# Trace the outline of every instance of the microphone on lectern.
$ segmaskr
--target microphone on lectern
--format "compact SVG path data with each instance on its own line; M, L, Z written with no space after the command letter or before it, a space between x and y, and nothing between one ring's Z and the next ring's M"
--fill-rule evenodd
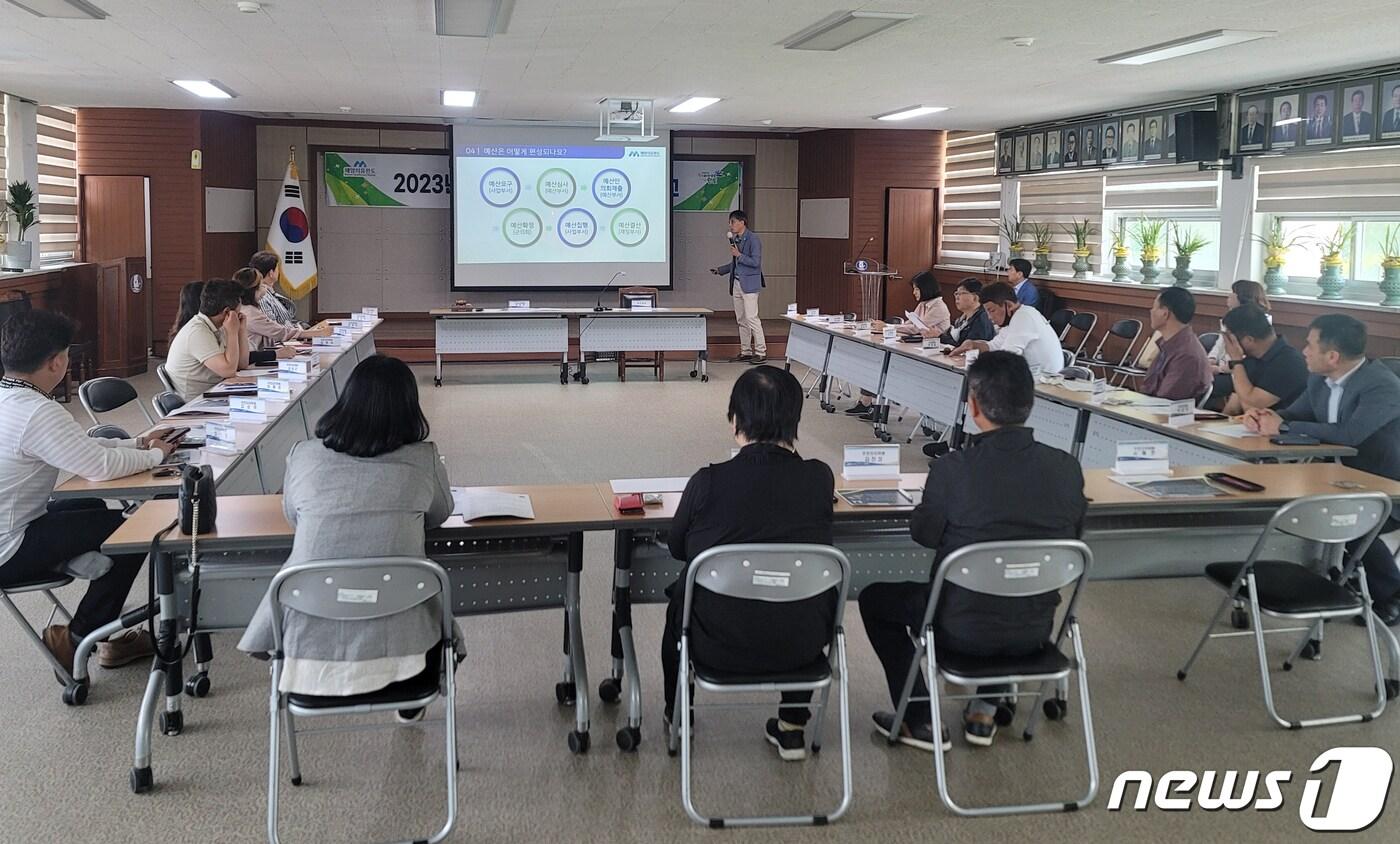
M852 264L856 263L862 256L867 247L875 240L875 236L872 235L862 246L856 255L852 260Z
M603 312L613 310L612 308L605 307L601 305L602 296L606 293L616 279L620 276L625 276L628 274L624 271L618 271L612 277L606 285L601 289L593 310L595 312Z

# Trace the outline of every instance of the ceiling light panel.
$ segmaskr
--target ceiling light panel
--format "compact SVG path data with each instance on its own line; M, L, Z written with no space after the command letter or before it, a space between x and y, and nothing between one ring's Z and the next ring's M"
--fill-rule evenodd
M39 17L66 19L90 19L101 20L109 17L106 12L85 0L7 0L12 4Z
M721 98L713 97L693 96L670 108L669 111L673 113L692 113L697 112L720 101Z
M1142 65L1181 57L1250 41L1271 37L1278 33L1271 31L1228 30L1215 30L1097 59L1101 64Z
M488 37L505 33L516 0L434 0L436 28L437 35L464 37Z
M835 51L877 34L915 17L912 13L896 13L865 11L843 11L838 12L795 34L782 43L786 49L818 51Z
M230 99L236 96L231 90L212 80L172 80L172 83L185 90L202 98L215 99Z

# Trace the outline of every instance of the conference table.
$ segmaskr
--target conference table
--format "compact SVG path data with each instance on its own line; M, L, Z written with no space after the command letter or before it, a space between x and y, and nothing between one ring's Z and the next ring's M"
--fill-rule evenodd
M690 376L707 382L707 318L714 312L709 309L689 307L663 308L602 309L584 308L430 309L435 325L435 386L441 386L444 354L511 355L549 354L558 356L560 384L568 384L570 373L569 346L572 322L579 344L579 357L574 377L585 385L589 382L586 362L588 353L665 352L695 352L696 358Z
M1167 402L1123 388L1097 397L1056 375L1038 375L1035 401L1028 423L1037 441L1073 453L1087 469L1112 467L1120 441L1169 440L1169 463L1174 467L1269 461L1302 461L1353 456L1355 448L1332 444L1294 446L1273 444L1264 436L1233 436L1226 432L1242 433L1229 421L1198 421L1178 428L1167 424ZM835 408L831 399L835 379L873 394L881 411L876 423L876 435L887 442L891 439L884 418L889 403L901 405L950 430L955 443L965 432L976 433L975 423L966 416L966 359L895 339L887 340L877 330L858 331L852 323L830 324L823 319L789 314L788 367L797 362L816 373L822 408L830 412Z

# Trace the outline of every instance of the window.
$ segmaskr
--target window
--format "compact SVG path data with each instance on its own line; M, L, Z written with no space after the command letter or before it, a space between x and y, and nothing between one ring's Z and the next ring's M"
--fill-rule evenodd
M5 177L6 171L6 163L5 116L5 109L4 107L6 95L0 92L0 189L5 189L8 184Z
M1176 267L1175 242L1188 240L1191 236L1201 236L1208 243L1193 255L1190 265L1192 275L1191 286L1211 288L1219 286L1220 240L1220 222L1218 216L1202 214L1194 215L1183 213L1167 215L1157 211L1145 210L1135 213L1124 209L1105 217L1110 229L1105 239L1104 273L1111 276L1114 259L1111 248L1113 227L1121 221L1126 224L1129 254L1126 263L1137 282L1141 267L1141 249L1132 235L1141 221L1162 219L1165 223L1162 234L1157 242L1159 277L1159 283L1165 281Z
M1318 295L1317 279L1321 273L1322 250L1320 240L1334 234L1338 225L1356 225L1356 235L1343 256L1342 275L1349 285L1341 294L1348 299L1372 302L1382 298L1378 288L1370 286L1382 280L1381 251L1388 227L1400 226L1400 214L1387 216L1332 216L1318 215L1282 216L1284 237L1288 240L1298 236L1304 241L1288 251L1283 271L1286 276L1289 295L1314 297ZM1259 272L1264 273L1261 254Z
M76 116L74 110L55 106L39 106L37 112L39 251L41 264L75 260L79 238L78 219L76 156Z
M998 236L997 224L1000 214L1000 180L995 173L995 133L967 132L950 132L948 136L945 155L945 177L942 197L941 242L938 260L940 265L974 269L982 269L992 253L997 250Z

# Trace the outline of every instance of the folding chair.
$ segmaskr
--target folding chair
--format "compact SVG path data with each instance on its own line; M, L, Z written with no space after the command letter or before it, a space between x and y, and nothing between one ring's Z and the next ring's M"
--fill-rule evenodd
M1073 352L1066 349L1062 349L1063 361L1062 371L1075 366L1076 358Z
M1213 350L1220 337L1220 332L1207 332L1199 335L1199 339L1203 347L1208 354Z
M1077 356L1082 353L1090 338L1091 334L1097 323L1097 315L1089 312L1077 312L1068 322L1061 340L1065 348L1069 348ZM1071 331L1079 331L1080 335L1078 341L1069 341L1068 337Z
M1194 651L1176 675L1182 682L1209 639L1252 635L1255 640L1266 709L1275 722L1287 729L1373 720L1384 711L1387 698L1400 691L1400 684L1383 676L1377 637L1377 626L1365 577L1358 571L1362 555L1383 528L1391 512L1391 500L1381 492L1308 496L1284 504L1273 514L1244 562L1216 562L1204 567L1207 578L1226 592ZM1274 703L1265 644L1265 635L1302 631L1304 635L1282 666L1288 672L1300 657L1319 657L1325 620L1361 616L1365 619L1376 692L1376 707L1368 713L1295 720L1281 718ZM1342 582L1335 582L1295 561L1261 559L1267 542L1275 532L1320 544L1331 563L1344 563L1346 543L1361 540L1343 568ZM1232 622L1236 627L1252 626L1252 631L1212 632L1227 608L1233 605ZM1263 629L1263 615L1307 623L1305 627ZM1239 603L1246 601L1255 623L1251 626ZM1355 574L1360 587L1346 586ZM1395 665L1394 643L1384 631L1392 645L1392 669Z
M1142 325L1141 321L1134 319L1122 319L1113 323L1103 337L1094 352L1086 359L1081 359L1079 363L1098 369L1112 370L1126 366L1135 345L1141 333ZM1124 342L1121 355L1115 359L1106 352L1107 344L1115 338Z
M680 721L668 731L668 751L674 755L679 745L682 764L682 800L687 815L696 823L716 828L737 826L824 825L843 816L852 801L852 774L846 653L842 622L851 565L841 551L829 546L805 544L737 544L711 548L697 557L686 571L677 698ZM843 797L832 813L797 816L706 817L693 806L691 783L692 727L692 681L699 690L715 694L747 694L798 691L821 692L814 719L812 749L815 754L821 750L823 724L833 683L838 685ZM694 593L697 588L740 600L776 603L799 601L836 589L838 601L826 657L778 676L760 676L719 671L696 663L691 658L689 634ZM772 706L766 703L704 704L708 708L755 708Z
M431 837L412 840L439 843L451 833L457 816L457 766L454 671L456 664L449 576L432 561L401 557L383 557L358 560L328 560L290 566L277 573L269 587L274 646L271 664L270 727L267 830L270 843L276 844L281 725L287 730L291 784L302 785L295 718L378 713L426 707L441 696L445 699L445 737L447 822ZM415 607L437 597L441 623L441 658L438 676L421 676L393 683L377 692L339 697L279 693L284 657L283 606L322 619L350 622L386 617ZM396 726L388 724L331 727L317 730L301 730L301 734Z
M1073 811L1091 804L1097 792L1099 776L1084 652L1075 609L1093 559L1089 547L1079 540L1026 540L972 544L954 551L945 558L937 570L916 642L916 649L889 734L889 743L896 743L910 701L928 700L934 717L938 719L942 700L971 700L976 694L942 696L938 681L965 686L1007 684L1013 687L1012 697L1036 697L1043 705L1033 708L1022 737L1031 742L1042 712L1051 720L1063 720L1068 709L1065 693L1069 674L1076 673L1089 777L1087 793L1074 801L977 807L964 807L955 803L948 792L944 753L940 746L933 754L939 794L945 806L960 816L980 816ZM1074 587L1059 628L1037 653L1023 657L974 657L951 652L940 652L935 640L934 616L945 582L985 595L1009 598L1026 598ZM927 668L929 697L912 698L913 686L921 668ZM1072 660L1061 651L1065 637L1072 639L1074 654ZM1021 683L1040 683L1038 692L1019 692ZM1046 696L1053 685L1054 697Z
M156 373L158 378L166 391L178 393L179 391L170 376L165 363L157 364Z
M130 383L119 378L107 376L85 381L78 388L80 402L94 425L103 424L96 414L114 411L135 401L149 425L154 424L154 420L139 399L138 393Z
M1047 321L1056 332L1059 339L1063 341L1069 329L1071 321L1077 312L1073 309L1067 308L1063 308L1053 312Z
M52 667L55 675L64 686L62 698L66 705L80 705L85 702L88 694L88 684L76 682L68 667L62 665L44 644L42 637L12 600L13 595L34 592L41 592L51 605L49 616L43 627L51 626L56 616L61 616L65 623L71 623L71 614L52 591L69 585L75 578L64 574L51 574L36 580L0 585L0 599L28 637L38 648Z
M87 429L85 433L89 438L108 439L129 439L130 435L127 431L117 426L109 424L98 424Z
M177 393L172 391L165 391L152 398L152 405L159 416L163 418L184 405L185 403L181 396Z

